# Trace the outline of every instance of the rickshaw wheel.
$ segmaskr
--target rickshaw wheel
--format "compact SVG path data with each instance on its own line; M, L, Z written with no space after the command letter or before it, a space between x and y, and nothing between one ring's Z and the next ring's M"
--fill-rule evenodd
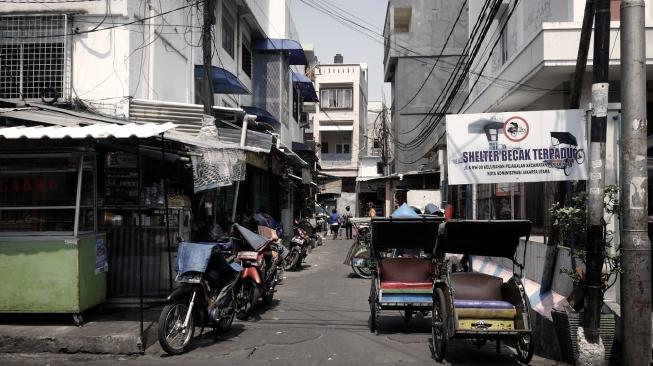
M534 344L532 341L531 335L523 333L519 336L515 342L516 357L520 362L524 364L528 364L533 357L534 349Z
M377 328L377 318L378 316L376 303L377 297L375 285L374 277L372 277L371 284L370 295L368 300L370 308L370 313L369 328L372 333L376 332Z
M445 304L445 297L442 289L438 288L435 291L432 318L432 342L434 357L437 362L441 362L444 358L446 349L447 337L447 308Z
M575 159L578 164L582 164L585 160L585 153L583 149L578 149L575 155Z

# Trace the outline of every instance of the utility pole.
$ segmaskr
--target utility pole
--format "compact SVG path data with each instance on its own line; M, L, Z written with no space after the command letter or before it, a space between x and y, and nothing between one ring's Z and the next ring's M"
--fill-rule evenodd
M651 359L651 248L647 230L648 198L647 157L646 84L646 66L644 0L621 0L621 80L622 120L621 126L623 155L622 175L623 179L622 196L623 212L622 216L623 228L620 252L623 270L620 276L621 292L621 324L623 364L627 366L648 365Z
M212 111L212 107L214 103L212 64L212 38L211 31L215 23L215 0L206 0L204 5L203 14L202 42L204 70L203 87L202 96L204 107L204 114L213 115Z
M609 86L608 78L610 16L610 0L596 0L594 41L591 132L590 137L590 167L588 217L586 259L586 285L584 331L586 340L594 344L599 342L600 309L602 304L602 286L603 250L604 242L603 233L604 207L605 160L608 95Z

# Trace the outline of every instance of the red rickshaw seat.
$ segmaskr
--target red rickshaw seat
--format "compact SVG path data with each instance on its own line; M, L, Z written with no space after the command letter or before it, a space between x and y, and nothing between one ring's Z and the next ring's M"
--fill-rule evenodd
M432 288L432 265L430 260L421 258L387 258L380 261L379 265L380 281L380 289L405 289L424 290Z

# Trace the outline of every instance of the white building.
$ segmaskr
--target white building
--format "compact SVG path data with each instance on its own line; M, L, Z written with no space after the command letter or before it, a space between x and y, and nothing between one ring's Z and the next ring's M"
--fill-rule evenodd
M365 130L367 122L367 102L368 72L366 64L344 63L341 55L335 55L333 64L320 64L315 73L316 85L320 98L320 102L312 116L313 132L321 167L326 174L341 178L341 192L332 192L338 197L337 206L340 212L347 205L355 207L355 180L358 174L359 155L366 150L364 135L360 132Z
M50 99L55 95L61 100L79 99L102 113L128 119L131 100L143 100L202 105L202 7L184 0L154 1L110 0L100 1L47 3L33 2L3 4L0 22L0 55L3 61L0 70L0 98L13 99ZM214 80L214 105L228 107L256 106L265 109L265 102L256 99L264 99L272 90L257 86L256 77L265 81L276 78L277 110L269 111L279 123L277 130L284 144L290 146L293 141L303 141L297 117L302 113L293 113L293 103L301 103L293 92L296 87L291 72L304 74L304 65L291 65L280 56L293 51L282 49L270 51L264 41L270 39L291 40L298 45L299 37L291 17L288 0L216 0L215 23L212 31L214 79L227 79L228 88L218 87L219 81ZM278 66L274 73L267 72L266 64L276 57L262 55L276 54ZM261 72L256 73L257 60L261 66ZM293 42L286 42L282 47L293 46Z

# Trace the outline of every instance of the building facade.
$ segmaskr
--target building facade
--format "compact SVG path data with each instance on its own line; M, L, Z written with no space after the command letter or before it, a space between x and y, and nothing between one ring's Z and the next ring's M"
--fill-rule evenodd
M453 1L405 0L390 0L387 9L384 30L384 77L386 82L390 82L393 100L391 104L392 120L392 135L395 143L392 173L401 173L438 168L436 150L444 145L444 123L439 124L427 132L425 128L434 118L434 100L442 93L445 82L450 75L451 67L441 67L448 64L457 64L467 39L467 12L463 10L459 20L455 22L461 8L467 2L460 0ZM417 142L418 136L429 135L425 142ZM449 29L455 24L453 31L448 38ZM432 67L437 61L440 67Z
M326 174L339 178L341 186L340 193L336 191L329 193L330 204L342 211L347 206L356 207L356 195L355 188L360 154L366 150L364 132L367 121L367 101L368 73L366 64L343 63L342 56L336 55L332 64L321 64L316 69L315 76L316 86L320 101L311 117L314 140L322 169Z

